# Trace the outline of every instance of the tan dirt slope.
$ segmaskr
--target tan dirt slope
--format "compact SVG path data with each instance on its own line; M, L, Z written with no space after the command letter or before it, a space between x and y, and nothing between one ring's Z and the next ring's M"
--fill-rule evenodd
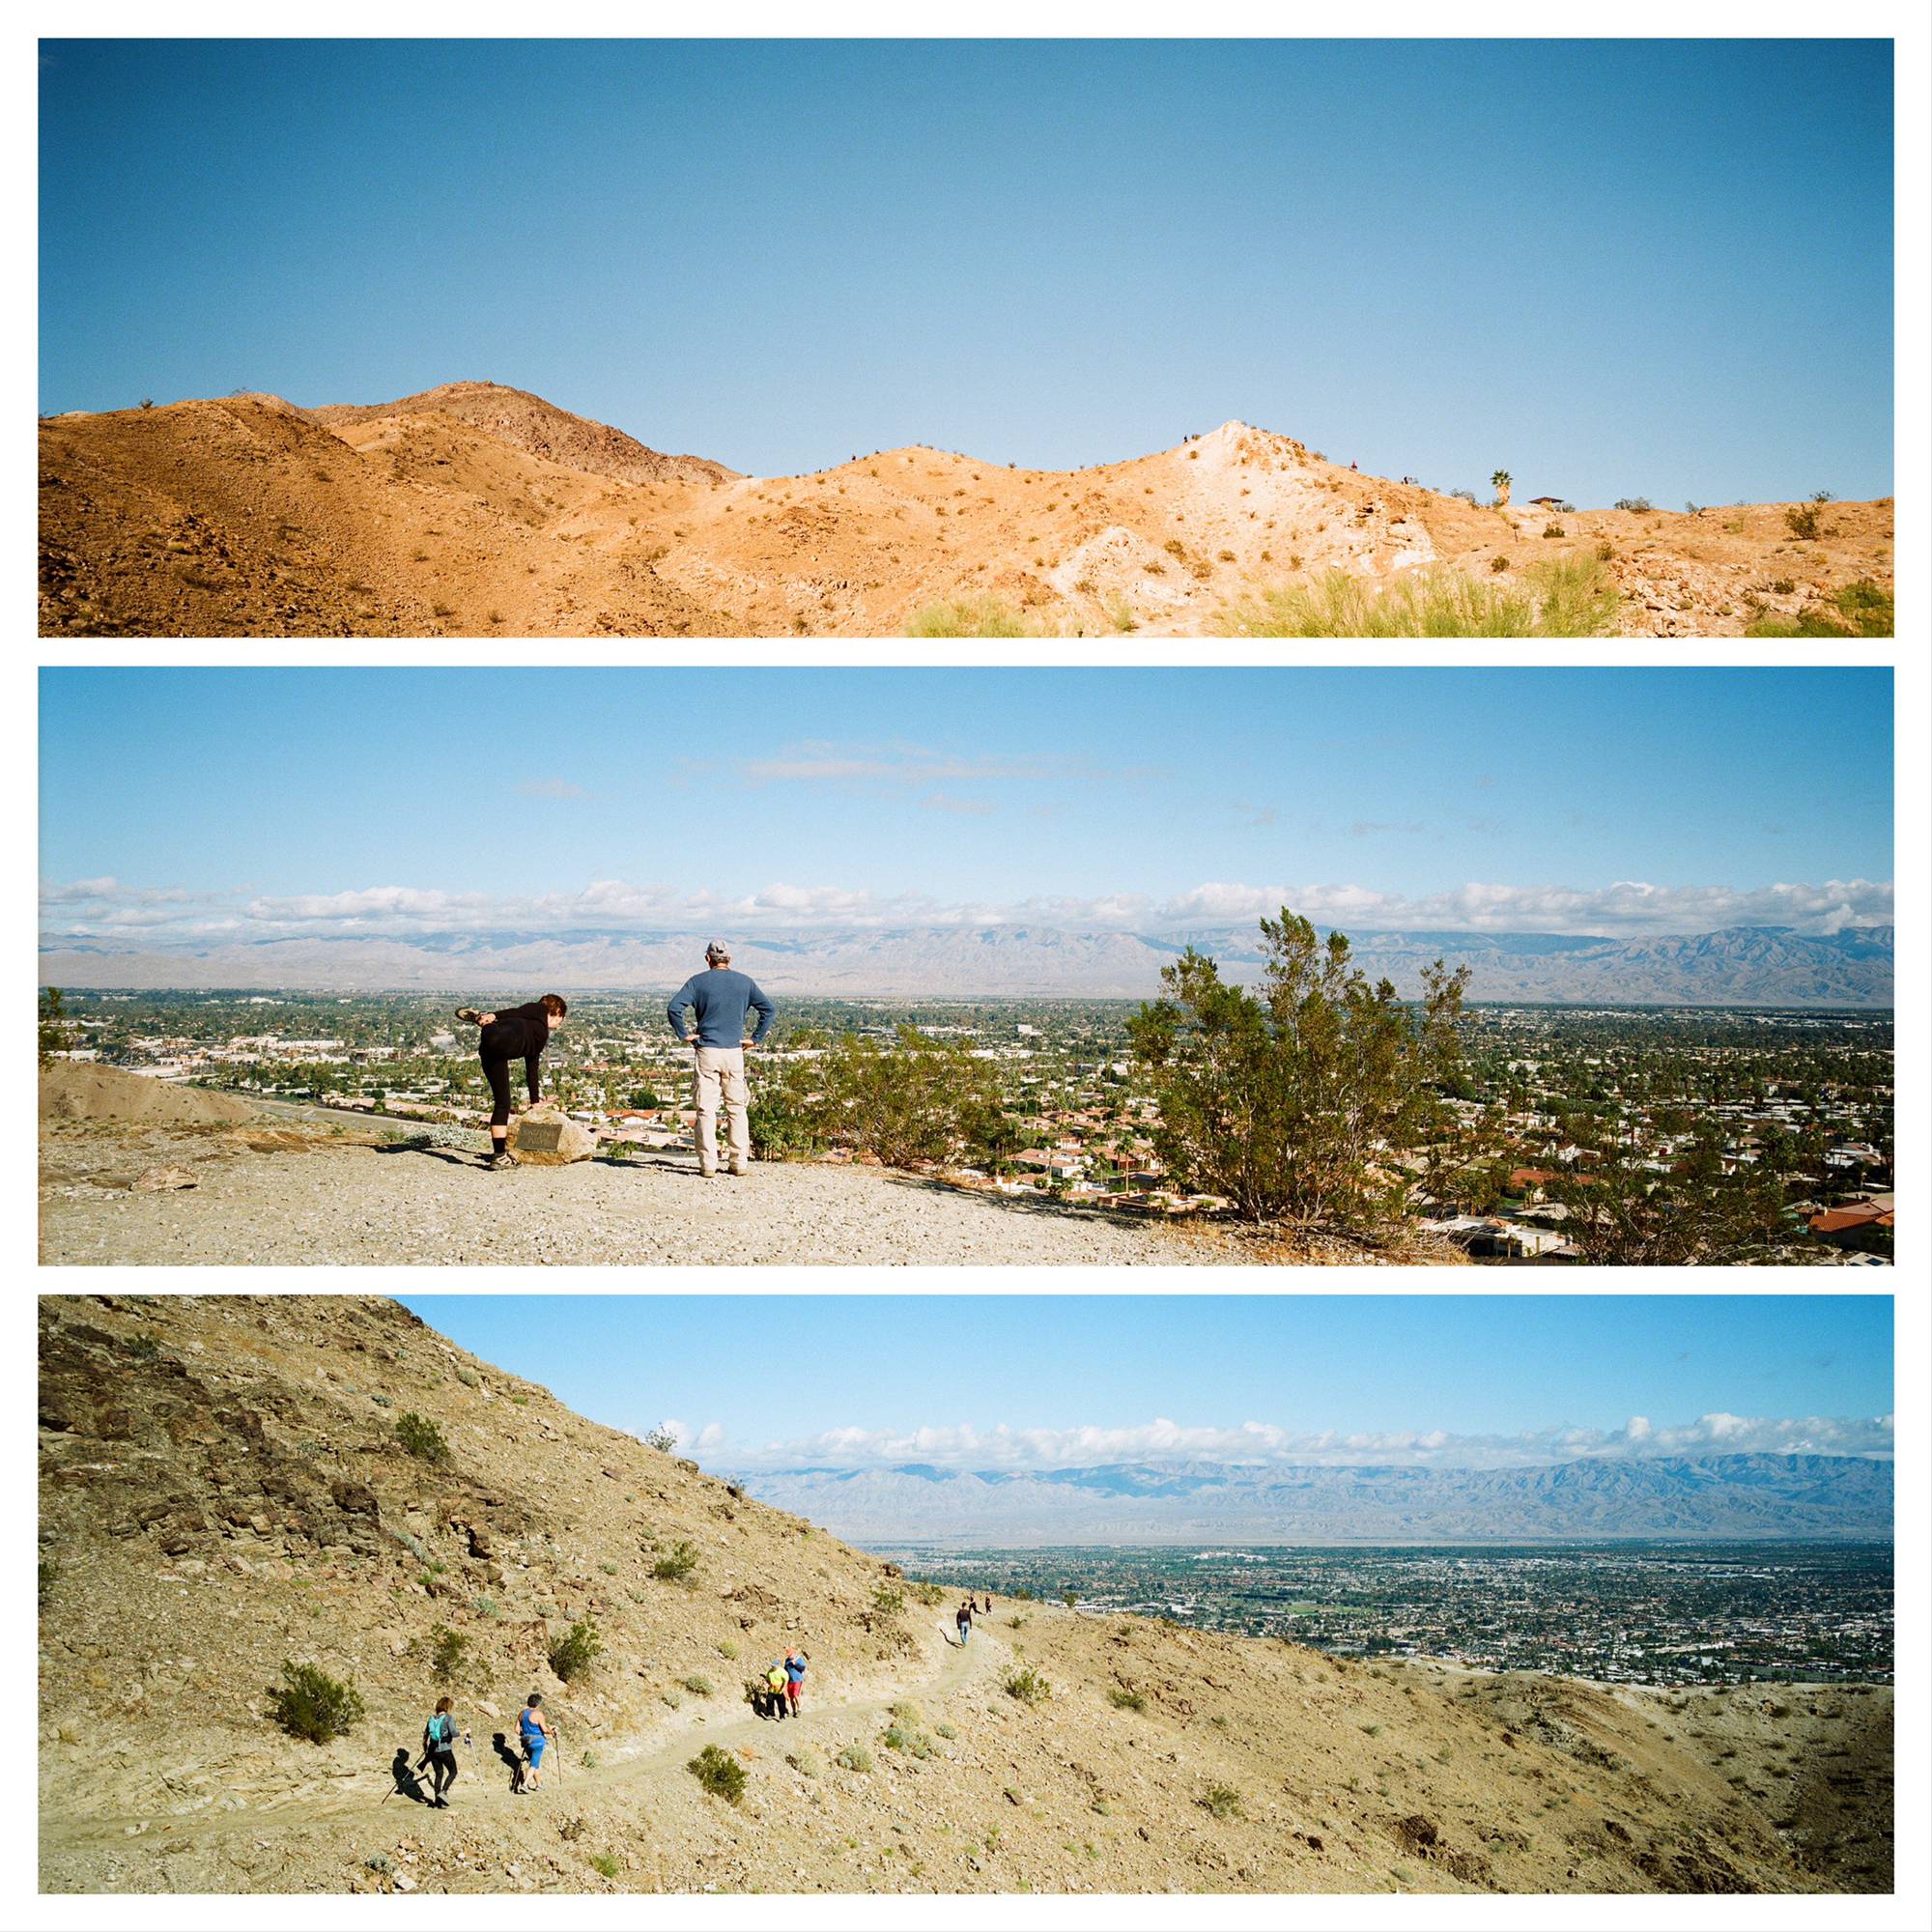
M1891 501L1830 505L1816 540L1794 538L1782 504L1671 512L1495 510L1336 465L1290 437L1233 421L1167 451L1073 471L1026 471L927 447L895 448L792 478L744 477L703 459L667 456L521 391L467 382L384 405L301 410L271 396L242 396L42 421L41 623L44 635L480 636L900 636L932 606L988 596L1034 627L1072 636L1211 634L1227 606L1261 587L1308 581L1336 568L1375 580L1441 564L1506 587L1552 557L1607 555L1628 635L1741 636L1753 611L1789 617L1857 580L1892 583Z
M542 1388L464 1353L393 1302L356 1297L111 1296L41 1302L41 1884L45 1890L1882 1890L1889 1885L1890 1698L1885 1691L1800 1687L1670 1695L1538 1677L1339 1662L1293 1645L1002 1601L966 1651L949 1641L945 1610L886 1565L671 1456L573 1414ZM414 1747L440 1683L430 1664L439 1625L467 1640L448 1685L473 1740L446 1812L396 1793L390 1764ZM285 1660L354 1681L367 1708L349 1734L320 1746L286 1737L264 1714ZM530 1689L542 1690L563 1737L542 1793L514 1799L494 1744ZM810 1654L808 1715L794 1727L756 1720L740 1698L740 1680L796 1640ZM734 1755L748 1776L742 1805L709 1796L684 1767L705 1743ZM605 1646L589 1670L559 1682L545 1659L578 1621L593 1620ZM450 1453L440 1467L406 1452L395 1425L411 1409L434 1418ZM1050 1692L1024 1702L1007 1685L1029 1668ZM653 1573L680 1551L694 1560L682 1582ZM650 1381L674 1389L676 1365L652 1364Z

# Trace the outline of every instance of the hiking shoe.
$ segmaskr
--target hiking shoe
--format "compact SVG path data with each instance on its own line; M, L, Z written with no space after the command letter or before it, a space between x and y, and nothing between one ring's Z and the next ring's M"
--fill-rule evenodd
M486 1161L487 1168L492 1171L501 1171L517 1167L521 1164L515 1154L506 1151L491 1154Z
M749 1168L733 1166L726 1171L731 1178L747 1178L749 1174Z
M482 1020L481 1010L468 1006L457 1009L455 1016L460 1020L473 1024L480 1024Z

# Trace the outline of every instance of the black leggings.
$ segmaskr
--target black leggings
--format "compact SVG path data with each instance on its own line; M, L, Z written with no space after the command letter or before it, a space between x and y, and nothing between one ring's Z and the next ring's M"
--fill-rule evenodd
M452 1751L430 1752L428 1761L432 1778L433 1792L439 1795L454 1784L458 1774L458 1766Z
M506 1126L510 1118L511 1100L511 1087L508 1058L483 1056L481 1064L492 1094L494 1104L491 1120L492 1127Z

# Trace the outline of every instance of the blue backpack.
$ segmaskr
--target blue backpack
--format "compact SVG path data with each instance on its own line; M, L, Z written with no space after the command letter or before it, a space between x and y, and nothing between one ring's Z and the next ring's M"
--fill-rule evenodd
M425 1728L425 1742L428 1749L435 1751L446 1748L453 1739L454 1732L453 1719L449 1714L440 1713L430 1716Z

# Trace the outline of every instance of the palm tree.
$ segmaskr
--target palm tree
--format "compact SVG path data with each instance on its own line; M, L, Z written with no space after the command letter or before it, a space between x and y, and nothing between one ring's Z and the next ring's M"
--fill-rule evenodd
M1508 470L1499 469L1492 475L1491 480L1496 492L1495 503L1498 508L1508 505L1513 478Z

